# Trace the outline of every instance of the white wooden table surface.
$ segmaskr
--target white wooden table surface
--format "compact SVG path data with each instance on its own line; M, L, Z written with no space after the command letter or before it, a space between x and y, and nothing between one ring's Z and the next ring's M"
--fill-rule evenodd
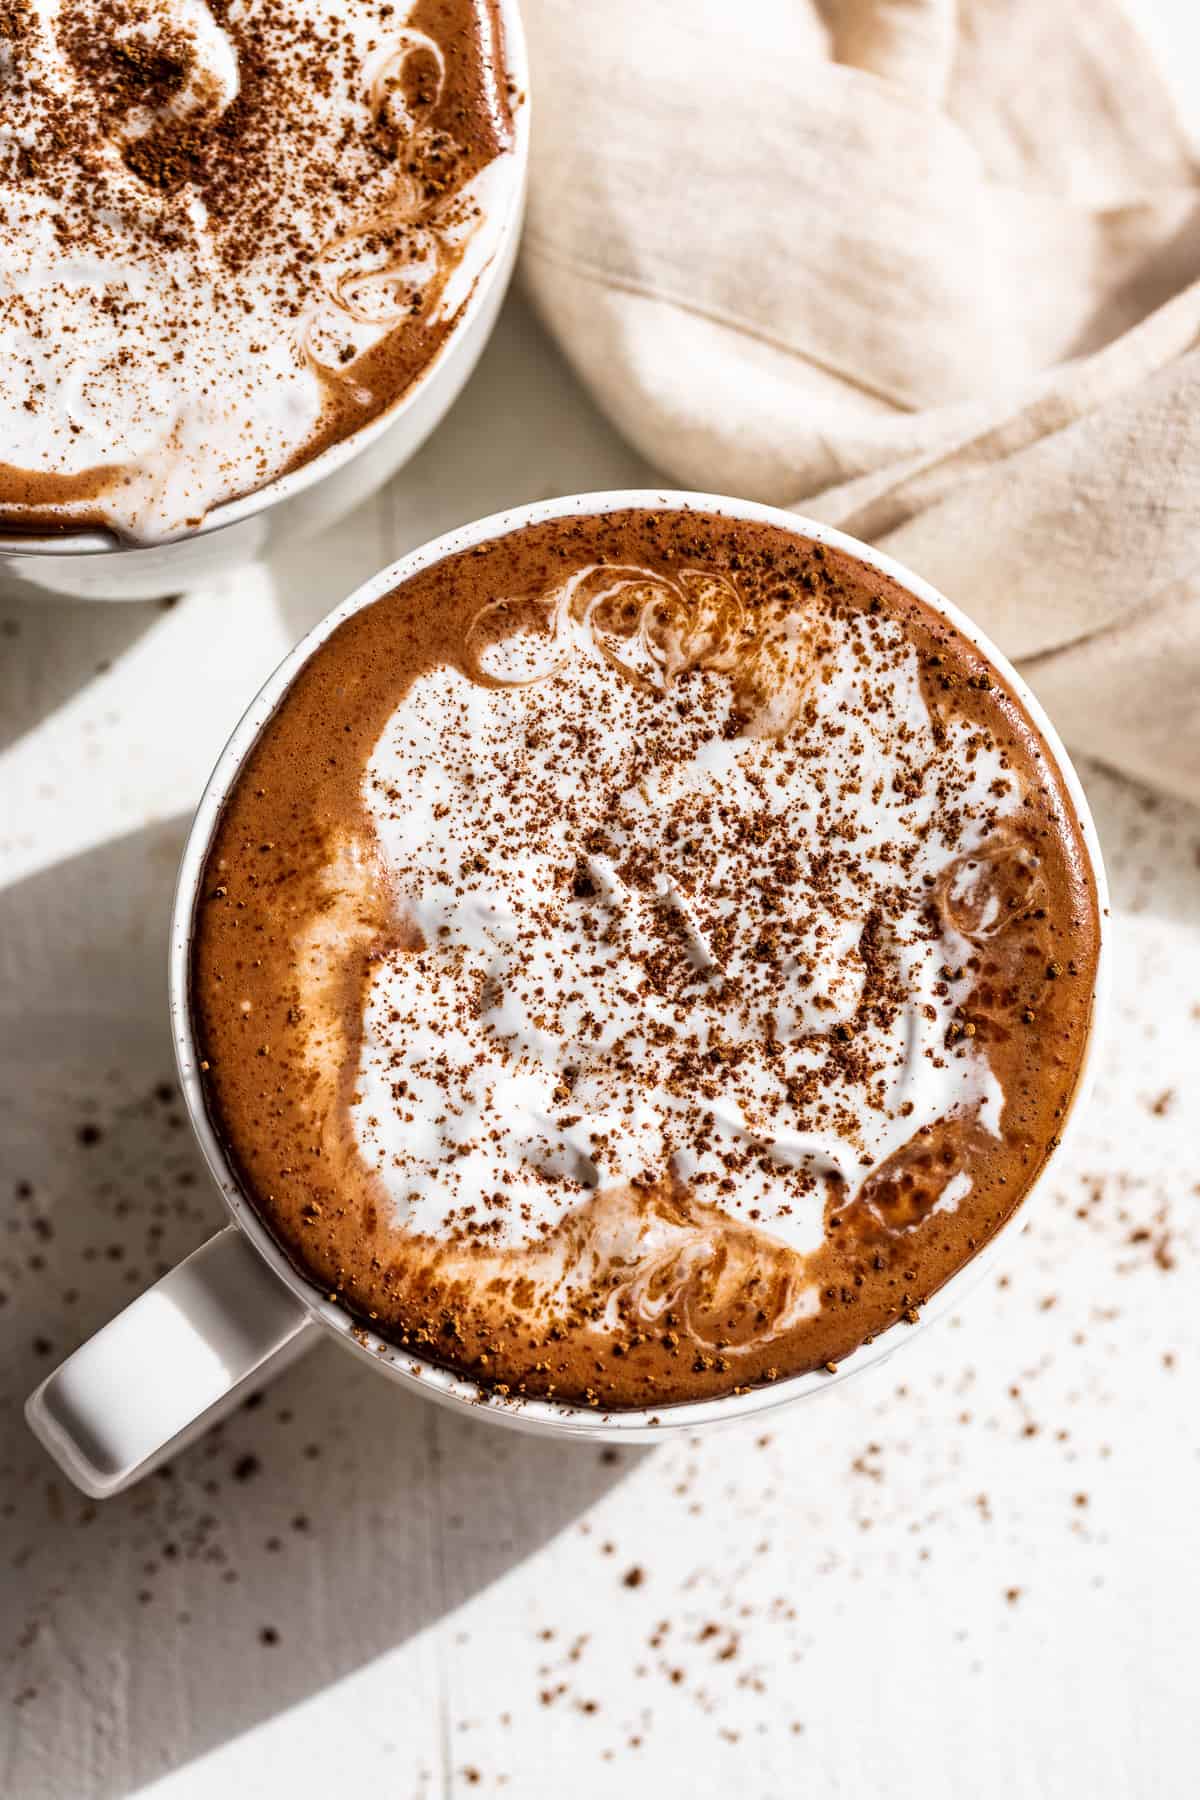
M766 1425L638 1453L532 1443L403 1397L331 1345L321 1348L161 1476L98 1508L71 1491L21 1426L19 1402L44 1371L222 1217L175 1104L164 996L165 916L186 818L226 734L264 675L303 630L368 574L417 541L504 504L651 477L595 413L516 299L464 400L392 492L322 542L171 606L0 605L0 1793L12 1800L87 1800L151 1789L158 1800L370 1793L398 1800L473 1792L595 1800L656 1792L778 1800L801 1794L1160 1799L1200 1792L1200 1175L1196 1127L1200 1045L1200 813L1085 768L1113 880L1118 932L1115 1012L1098 1088L1066 1165L1011 1244L1008 1272L884 1369ZM1155 0L1178 83L1200 89L1200 7Z

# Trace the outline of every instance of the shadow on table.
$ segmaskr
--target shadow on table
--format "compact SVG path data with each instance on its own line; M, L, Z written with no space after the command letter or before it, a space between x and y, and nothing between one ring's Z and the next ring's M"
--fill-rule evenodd
M27 1433L19 1412L25 1393L63 1356L223 1219L175 1091L165 998L166 917L185 822L177 819L111 843L0 893L0 1133L6 1166L0 1256L0 1535L4 1567L0 1657L11 1720L2 1755L5 1791L28 1799L125 1794L293 1704L420 1631L519 1563L596 1501L638 1458L638 1453L527 1440L407 1397L331 1345L322 1346L168 1468L121 1497L98 1505L79 1497Z
M1097 762L1080 757L1078 767L1094 817L1105 860L1114 915L1145 915L1189 925L1194 924L1200 911L1200 810L1179 798L1153 790Z
M172 601L110 603L68 600L39 592L27 584L9 585L0 571L0 750L17 740L107 669L155 624Z

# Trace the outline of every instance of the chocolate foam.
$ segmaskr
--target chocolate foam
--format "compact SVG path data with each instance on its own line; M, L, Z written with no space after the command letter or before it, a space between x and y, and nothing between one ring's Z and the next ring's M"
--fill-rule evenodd
M166 539L196 527L213 507L255 491L359 430L402 397L442 347L497 247L513 184L513 105L496 0L103 0L0 0L0 531L108 529L133 540Z
M919 1307L1018 1207L1062 1127L1086 1045L1099 938L1094 883L1060 775L1017 698L972 644L885 576L779 528L671 511L546 522L442 562L344 623L303 668L250 754L214 835L196 916L192 996L211 1116L250 1197L295 1264L376 1332L508 1392L613 1407L683 1402L826 1365Z

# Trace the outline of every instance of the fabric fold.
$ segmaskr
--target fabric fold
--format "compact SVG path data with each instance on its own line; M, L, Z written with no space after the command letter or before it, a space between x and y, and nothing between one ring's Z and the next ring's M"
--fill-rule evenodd
M564 0L526 0L537 107L525 281L543 318L603 410L653 464L684 485L787 504L876 542L936 582L1028 669L1075 747L1200 799L1200 604L1189 583L1200 540L1200 183L1193 149L1149 49L1116 0L764 0L734 13L720 0L607 0L603 10ZM1097 681L1112 704L1094 705Z

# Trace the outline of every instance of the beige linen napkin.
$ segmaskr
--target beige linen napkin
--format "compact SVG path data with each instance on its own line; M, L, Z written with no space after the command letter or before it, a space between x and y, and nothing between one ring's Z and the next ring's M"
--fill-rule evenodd
M1147 45L1114 0L528 0L535 103L534 162L524 276L542 316L605 411L647 457L678 483L797 507L894 553L948 592L1022 665L1070 743L1142 777L1200 799L1200 173Z

